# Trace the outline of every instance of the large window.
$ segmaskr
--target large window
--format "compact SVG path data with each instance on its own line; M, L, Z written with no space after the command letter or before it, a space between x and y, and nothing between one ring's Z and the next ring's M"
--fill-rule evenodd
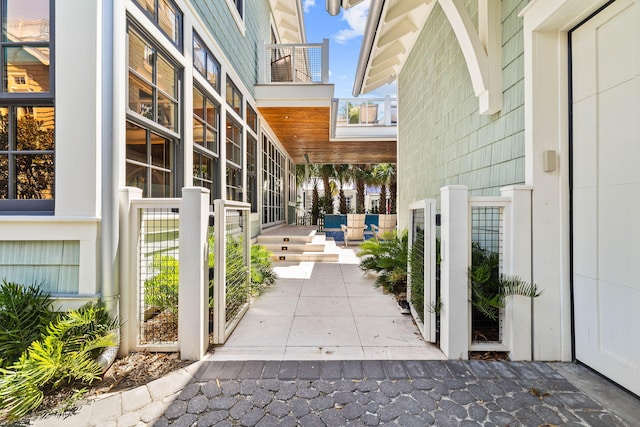
M129 106L130 110L172 131L178 132L177 120L178 116L178 73L176 68L171 62L166 55L162 54L153 44L134 29L130 27L129 32Z
M179 85L180 72L169 56L163 53L149 37L143 36L142 32L129 25L129 81L126 144L126 185L142 188L144 197L174 197L178 186L176 180L178 175L174 173L177 145L179 141Z
M227 75L226 84L226 99L227 103L238 115L242 116L242 105L243 101L242 94L232 80Z
M256 138L252 135L248 133L247 138L247 202L251 204L251 212L257 212L257 175L258 161L257 154L258 144Z
M3 77L0 93L0 210L6 212L54 212L55 162L55 115L54 111L53 66L50 54L53 42L50 31L51 2L47 0L5 0L0 3L2 34L0 41L0 65Z
M285 214L284 205L285 201L284 188L285 157L275 145L265 134L263 137L263 224L273 224L285 221Z
M193 180L195 186L201 186L209 189L210 193L211 201L219 197L217 184L218 156L219 150L218 146L219 130L219 108L216 103L197 87L194 86L193 95L193 136L194 140L193 167Z
M193 40L193 64L195 69L209 82L216 92L220 93L220 64L198 36L194 33Z
M181 45L182 14L172 1L168 0L134 0L158 26L165 35L177 46Z
M242 127L233 120L227 117L226 134L226 145L227 167L226 173L227 187L227 200L231 200L242 201L242 176L241 172L242 162Z
M172 170L174 153L175 148L172 140L166 138L127 121L126 138L127 142L126 149L126 185L143 189L143 197L171 197L175 195Z

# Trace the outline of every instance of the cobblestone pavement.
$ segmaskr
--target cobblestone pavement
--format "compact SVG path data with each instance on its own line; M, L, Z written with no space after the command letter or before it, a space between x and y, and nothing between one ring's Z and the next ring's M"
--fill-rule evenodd
M152 424L156 426L343 426L351 425L368 426L384 425L417 426L433 425L440 426L625 426L621 420L580 391L554 369L552 363L529 362L453 361L267 361L246 361L242 362L208 362L201 365L190 381L171 401L159 417Z

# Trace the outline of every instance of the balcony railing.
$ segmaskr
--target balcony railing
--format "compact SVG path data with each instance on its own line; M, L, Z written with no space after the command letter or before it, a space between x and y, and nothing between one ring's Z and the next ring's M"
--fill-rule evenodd
M353 138L351 137L384 138L395 137L397 125L397 98L388 96L382 98L337 98L332 101L332 138Z
M259 84L279 83L296 84L327 84L329 80L329 44L328 39L324 39L322 43L308 44L265 44L264 49L260 50L261 57L259 61Z

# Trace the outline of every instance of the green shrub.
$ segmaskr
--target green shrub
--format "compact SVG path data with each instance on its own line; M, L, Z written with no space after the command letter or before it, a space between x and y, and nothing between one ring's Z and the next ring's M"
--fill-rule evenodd
M37 286L25 286L4 280L0 286L0 368L8 366L16 362L22 353L28 348L31 343L39 338L55 315L52 310L50 297Z
M176 258L166 255L154 255L151 267L159 273L151 278L146 280L144 284L144 299L146 307L156 307L160 312L169 311L177 320L178 312L178 297L179 275L179 262Z
M0 369L0 409L6 410L7 419L13 420L22 417L39 406L43 399L45 390L53 390L66 383L77 381L88 383L101 377L102 369L94 359L103 349L117 344L116 337L111 332L118 323L109 317L103 305L89 304L77 310L71 310L60 316L49 324L44 335L40 339L33 341L17 361L5 369Z
M251 246L251 277L252 289L254 292L258 292L265 286L269 286L275 284L277 277L273 269L273 265L271 260L272 252L261 245L256 244Z
M408 232L405 230L400 232L385 236L385 240L368 240L360 245L360 251L358 255L361 257L360 268L365 271L376 271L379 275L376 279L376 285L381 286L387 291L398 294L406 291L407 274L408 264Z
M492 321L497 321L499 317L499 310L505 307L505 297L517 295L533 298L540 296L541 292L537 286L523 280L516 276L506 276L499 273L499 254L481 248L475 241L472 245L472 264L468 272L471 289L471 304L476 311L486 318Z

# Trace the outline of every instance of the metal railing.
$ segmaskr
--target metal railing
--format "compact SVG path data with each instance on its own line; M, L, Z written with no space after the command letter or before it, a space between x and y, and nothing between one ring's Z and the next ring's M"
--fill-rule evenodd
M336 126L397 126L397 98L388 97L382 98L341 98L337 99L334 113L336 118Z
M210 320L210 341L214 344L220 344L224 343L249 307L250 299L250 264L251 242L249 218L251 205L247 203L243 203L224 200L214 200L213 224L209 228L209 250L213 250L213 260L209 252L209 265L213 265L213 274L210 274L210 312L212 316Z
M137 345L155 351L162 350L171 351L178 344L178 315L180 224L180 217L179 213L180 199L138 199L131 202L136 233L137 302L136 306L137 328Z
M264 84L277 83L316 84L320 83L325 84L329 83L328 39L324 39L322 43L309 44L266 44L260 52L259 65L259 83Z
M491 276L488 281L496 281L502 274L510 250L507 246L509 240L508 235L510 227L507 211L510 207L510 199L501 197L493 198L478 197L469 199L470 237L469 258L472 269L481 263L492 266L490 272ZM470 323L471 327L471 342L470 351L486 351L490 350L507 351L509 347L506 330L509 326L505 321L505 309L499 309L498 319L491 319L472 306ZM472 300L476 297L472 295Z

